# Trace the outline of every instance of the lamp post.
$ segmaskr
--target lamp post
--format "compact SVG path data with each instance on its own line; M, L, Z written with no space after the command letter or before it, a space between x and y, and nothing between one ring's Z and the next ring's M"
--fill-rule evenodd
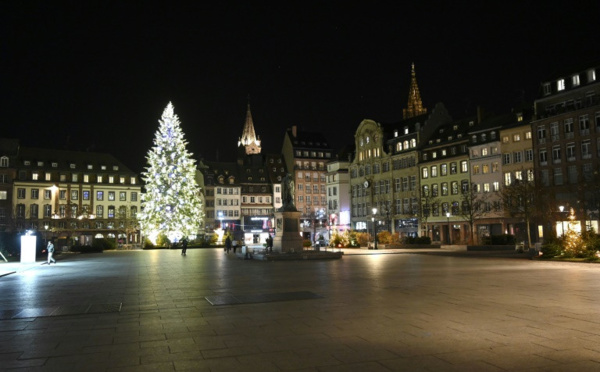
M447 219L448 223L448 242L451 246L452 245L451 232L451 228L449 219L450 215L450 212L446 212Z
M564 216L563 218L564 206L562 205L559 206L561 221L561 235L564 236Z
M373 212L372 219L373 223L374 239L374 249L378 250L377 243L377 232L375 220L375 216L377 212L377 208L373 208L372 211Z
M47 233L48 227L49 227L47 223L44 226L45 230L44 235L44 248L47 244Z

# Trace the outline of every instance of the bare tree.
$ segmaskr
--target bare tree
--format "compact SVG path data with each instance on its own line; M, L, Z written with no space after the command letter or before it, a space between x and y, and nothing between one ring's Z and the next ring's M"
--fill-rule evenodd
M470 229L470 243L475 243L475 233L474 228L475 222L491 212L493 209L490 204L490 199L493 194L491 193L484 193L477 191L475 185L473 185L461 193L461 205L453 211L453 213L469 223Z
M522 218L526 225L529 247L533 246L532 245L530 226L533 220L540 215L541 210L538 201L538 195L542 195L542 190L538 187L534 181L516 180L511 185L503 186L498 193L504 209L511 217Z
M428 219L431 215L435 205L439 203L440 199L438 197L434 197L429 193L420 192L420 197L421 203L417 211L420 222L421 220L425 227L425 233L428 237Z

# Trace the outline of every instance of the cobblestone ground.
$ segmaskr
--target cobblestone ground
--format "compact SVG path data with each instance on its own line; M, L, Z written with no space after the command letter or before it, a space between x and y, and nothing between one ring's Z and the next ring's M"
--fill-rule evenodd
M186 257L174 250L112 252L61 257L57 265L41 265L0 278L0 370L57 371L449 371L600 371L600 265L546 262L492 257L471 257L410 253L347 255L339 260L317 261L267 262L241 260L218 249L189 249Z

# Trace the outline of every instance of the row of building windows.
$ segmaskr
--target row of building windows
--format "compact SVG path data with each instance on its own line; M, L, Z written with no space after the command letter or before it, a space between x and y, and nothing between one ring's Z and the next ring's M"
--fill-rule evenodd
M60 204L57 211L53 211L52 205L48 204L42 205L42 218L77 218L81 216L87 216L91 217L90 212L90 205L85 205L80 208L76 205L68 205ZM120 206L118 210L118 215L115 215L116 210L116 206L107 206L107 218L126 218L130 217L134 218L137 214L137 207L135 206L130 207L129 212L129 216L127 215L128 209L126 206ZM27 218L36 219L40 217L39 213L40 207L38 204L29 204L29 215L26 214L26 204L16 204L16 218ZM104 206L98 204L95 208L95 218L104 218Z
M437 197L441 195L445 196L449 195L449 191L453 195L459 195L459 185L458 181L449 182L442 182L439 187L438 184L424 185L422 187L422 192L423 196L428 196ZM469 190L469 180L462 180L460 186L460 191L463 193ZM439 193L441 188L441 194Z
M128 181L126 176L102 175L96 175L72 173L70 176L70 182L79 182L81 178L83 183L91 183L92 180L99 184L104 183L115 184L118 178L119 184L124 184ZM56 176L49 172L41 173L32 171L30 180L35 181L42 181L49 182L56 181ZM19 171L18 179L24 181L28 180L27 171ZM67 174L60 174L58 177L58 181L63 182L68 182L69 178ZM129 177L130 184L137 184L136 177Z
M49 200L53 198L53 189L42 189L43 193L43 200ZM40 189L36 188L32 188L30 191L30 198L35 200L40 198ZM25 188L17 188L17 199L26 199L27 189ZM106 192L108 201L115 201L117 193L115 190ZM58 200L67 200L67 190L58 190ZM70 200L79 200L79 190L70 190ZM90 200L91 192L90 190L83 190L81 193L82 200ZM96 200L100 201L104 200L105 191L96 191ZM127 201L127 192L125 191L118 192L119 197L119 201ZM130 201L137 201L138 197L138 192L130 192Z
M225 188L217 187L216 190L216 194L221 195L238 195L239 193L239 188Z
M251 203L257 203L261 204L266 203L271 203L271 197L267 196L263 197L264 196L242 196L242 203L247 204L248 202Z
M552 180L550 176L550 169L542 169L540 172L540 182L545 186L552 186L550 185L559 186L567 184L578 184L580 181L580 177L579 168L575 165L571 165L566 168L567 172L567 179L564 178L563 169L560 167L552 168ZM594 179L593 165L589 163L581 165L581 174L584 180L589 181Z
M326 185L320 184L322 185L315 185L313 184L311 189L311 184L303 184L299 183L297 186L298 191L302 191L306 193L323 194L327 193L326 192Z
M580 145L581 159L591 159L593 154L590 140L583 140ZM577 159L576 148L576 143L567 143L565 146L565 155L567 161L574 161ZM560 163L562 160L562 146L558 145L553 146L551 150L552 160L554 164ZM543 148L539 150L539 157L540 165L544 166L548 164L548 148ZM600 138L597 138L597 149L598 155L600 158Z
M309 172L304 173L300 171L299 171L296 176L298 180L303 180L307 182L317 182L321 181L319 182L325 183L326 181L326 175L321 173L313 172L312 174Z
M325 170L325 163L321 162L296 161L296 169L313 170L321 170L321 171ZM277 168L273 168L274 173L276 169ZM282 173L284 170L282 167L281 169Z
M557 141L563 138L566 139L570 139L574 137L574 118L567 118L563 120L562 127L563 137L560 136L560 125L558 121L549 124L549 133L551 141ZM590 128L589 115L587 114L579 116L579 135L590 135ZM537 138L539 143L543 144L547 138L548 132L545 125L539 125L537 128ZM595 112L595 121L596 131L600 130L600 112Z
M327 202L326 197L322 196L320 198L320 205L319 202L319 197L316 196L312 197L309 195L304 196L302 195L298 195L297 198L298 203L302 204L311 205L318 205L327 206Z
M298 157L309 157L309 156L313 158L330 158L332 153L328 152L318 151L296 150L295 152L295 156Z
M458 170L458 163L452 162L448 164L439 164L439 175L438 172L438 165L433 165L430 167L422 167L421 172L421 177L424 179L431 177L445 176L449 174L457 174ZM468 162L465 160L460 162L460 172L464 173L468 172Z

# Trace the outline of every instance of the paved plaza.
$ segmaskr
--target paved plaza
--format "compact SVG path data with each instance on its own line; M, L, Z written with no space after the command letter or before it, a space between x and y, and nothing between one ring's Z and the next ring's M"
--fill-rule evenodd
M104 252L100 254L60 255L57 265L30 265L0 279L0 370L55 371L474 371L600 371L600 264L546 262L519 258L441 254L429 252L352 251L339 260L266 262L240 259L219 249L189 249L187 257L174 250Z

